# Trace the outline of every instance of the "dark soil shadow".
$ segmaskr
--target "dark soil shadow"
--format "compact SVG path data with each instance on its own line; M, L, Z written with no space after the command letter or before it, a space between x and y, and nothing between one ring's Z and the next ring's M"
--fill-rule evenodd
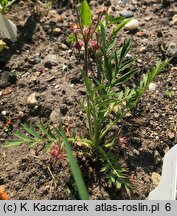
M7 46L11 47L10 48L2 53L0 53L0 69L3 69L10 60L13 55L18 53L19 55L21 52L21 51L25 44L29 44L34 42L32 42L32 37L35 31L37 23L34 17L32 16L33 15L29 16L24 26L18 26L19 36L16 43L12 44L9 40L6 40Z

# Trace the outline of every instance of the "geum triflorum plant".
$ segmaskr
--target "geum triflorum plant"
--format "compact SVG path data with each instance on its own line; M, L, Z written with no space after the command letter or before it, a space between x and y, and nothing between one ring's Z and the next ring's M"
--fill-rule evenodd
M126 57L131 47L131 40L126 40L120 48L117 45L116 35L129 20L119 17L114 18L110 17L105 9L99 11L96 21L92 20L91 10L86 0L84 0L77 13L78 18L77 23L72 25L72 35L69 36L69 40L73 42L73 46L78 50L81 55L82 51L84 55L84 66L81 72L85 86L86 96L77 101L83 111L85 117L84 119L85 125L89 133L89 137L73 136L69 136L68 140L79 147L83 157L90 157L90 161L96 161L97 166L106 178L108 185L115 185L118 190L123 186L128 190L131 186L127 177L127 171L119 162L119 156L116 150L121 147L120 142L119 131L112 130L114 125L118 124L132 109L137 103L145 92L152 81L168 63L168 59L162 63L158 62L154 68L142 76L138 85L135 85L132 79L137 72L134 68L136 59ZM24 130L31 135L29 141L29 137L19 132L15 132L15 135L21 139L16 142L14 141L8 144L11 145L27 143L32 147L40 142L46 143L46 148L48 149L59 140L63 140L63 136L61 136L61 132L55 129L52 131L38 125L38 132L31 125L29 130L25 125ZM97 68L91 74L88 66L91 60L91 55ZM109 28L113 30L107 34ZM72 173L76 173L72 166ZM122 140L125 144L126 139ZM46 136L40 135L45 133ZM70 163L72 161L69 156Z
M168 60L162 63L158 62L152 70L143 75L139 85L128 85L133 82L131 78L138 72L133 69L134 58L128 59L126 57L131 47L131 40L125 41L121 47L116 47L116 33L129 21L121 17L111 18L106 11L106 9L104 9L98 13L98 17L95 24L91 19L91 12L88 4L86 0L84 0L78 15L78 23L73 26L73 35L75 39L74 47L80 52L83 45L84 50L84 65L82 73L83 78L86 88L86 98L78 102L85 114L85 120L89 133L89 139L83 142L88 144L88 146L92 148L92 153L101 163L101 172L107 173L106 174L109 184L115 184L118 190L123 184L128 191L130 184L128 182L126 176L126 170L122 168L118 161L118 155L115 154L115 150L118 146L119 143L118 130L114 134L111 128L126 116L137 103L145 92L156 75L162 70L168 62ZM98 69L90 76L89 74L88 65L90 58L90 54L94 54L94 59ZM108 37L107 35L107 28L117 24L112 30Z

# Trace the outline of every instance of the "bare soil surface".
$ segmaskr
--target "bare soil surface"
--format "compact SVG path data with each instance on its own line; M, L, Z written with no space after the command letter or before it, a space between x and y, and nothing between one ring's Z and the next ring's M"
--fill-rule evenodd
M79 72L84 60L76 58L73 48L66 41L70 30L70 26L75 20L74 2L68 1L62 1L47 12L45 8L35 9L32 1L17 1L10 10L8 16L18 26L18 41L14 43L7 41L9 49L0 53L0 179L0 183L12 199L71 199L77 195L68 192L71 185L71 176L67 157L56 163L52 160L50 155L42 151L40 145L33 150L24 145L17 147L6 149L3 144L8 140L13 138L11 133L5 130L7 118L12 121L13 131L21 129L21 123L32 123L41 122L53 125L63 124L79 132L83 128L82 115L75 99L84 95L84 86ZM134 187L130 194L126 194L124 190L116 191L105 187L97 173L96 167L90 172L83 173L89 191L90 199L147 199L148 193L157 186L161 172L164 154L176 144L177 134L176 130L177 124L177 64L175 57L170 63L167 69L159 74L154 81L156 86L155 90L148 90L129 117L120 122L122 135L129 139L125 149L121 150L119 157L124 160L128 169L128 175ZM137 66L141 74L152 68L158 60L164 60L166 56L164 49L172 42L177 44L177 25L172 24L172 19L177 12L177 2L172 0L166 8L158 1L136 1L124 5L118 0L90 1L93 12L103 5L109 8L111 14L116 17L124 10L131 10L140 23L138 30L130 33L123 30L118 34L118 40L120 44L127 38L132 38L132 47L130 54L137 57ZM37 108L30 108L27 104L27 99L32 93L36 93L38 104ZM55 111L55 116L50 115Z

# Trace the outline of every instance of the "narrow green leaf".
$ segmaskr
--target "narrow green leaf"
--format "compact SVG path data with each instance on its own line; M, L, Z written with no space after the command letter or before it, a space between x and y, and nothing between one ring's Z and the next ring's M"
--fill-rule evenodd
M40 142L38 141L33 141L32 143L27 146L30 148L31 148L35 146Z
M120 57L120 62L122 62L122 61L125 57L129 51L131 47L131 43L130 38L129 40L124 42L121 50Z
M82 26L86 26L84 27L90 26L91 22L91 11L88 3L87 0L83 0L81 8L81 20Z
M57 140L57 137L51 132L50 128L46 127L44 124L40 123L41 124L36 124L36 125L47 137L47 139L51 139L50 138L53 140Z
M111 33L111 38L116 36L117 32L119 32L126 24L132 20L132 18L129 19L125 20L123 20L120 24L116 25L118 26L114 28L112 34Z
M16 140L18 141L7 141L9 142L5 143L5 147L11 147L20 145L24 143L24 141L20 140Z
M109 20L108 25L117 24L118 24L125 20L125 18L120 16L118 16L114 18L113 19L110 15L109 17Z
M75 182L81 199L84 200L88 200L89 198L85 183L81 174L79 167L75 158L72 152L71 146L70 145L66 137L64 130L61 127L61 133L63 140L64 144L69 160L69 162L74 179Z
M42 137L40 135L34 128L32 125L22 124L23 129L33 136L35 138L42 141L44 141L46 140Z
M125 74L123 75L112 84L114 86L118 85L125 82L126 81L132 77L132 75L133 75L138 71L134 70L131 70L129 71Z
M32 139L28 136L24 134L19 131L15 131L17 132L14 132L14 135L19 138L23 140L24 141L30 142L34 140Z

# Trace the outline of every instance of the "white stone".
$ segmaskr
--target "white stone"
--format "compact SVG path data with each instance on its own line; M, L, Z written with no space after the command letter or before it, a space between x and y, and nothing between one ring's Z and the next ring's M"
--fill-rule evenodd
M31 94L27 99L27 105L32 108L38 105L38 102L36 98L36 93L35 92Z
M139 26L139 21L136 19L132 19L131 21L127 23L124 27L125 30L130 31L137 29Z
M0 113L4 116L6 116L7 115L7 111L5 110L4 110Z
M157 87L157 84L153 83L150 83L149 87L149 91L155 91Z

